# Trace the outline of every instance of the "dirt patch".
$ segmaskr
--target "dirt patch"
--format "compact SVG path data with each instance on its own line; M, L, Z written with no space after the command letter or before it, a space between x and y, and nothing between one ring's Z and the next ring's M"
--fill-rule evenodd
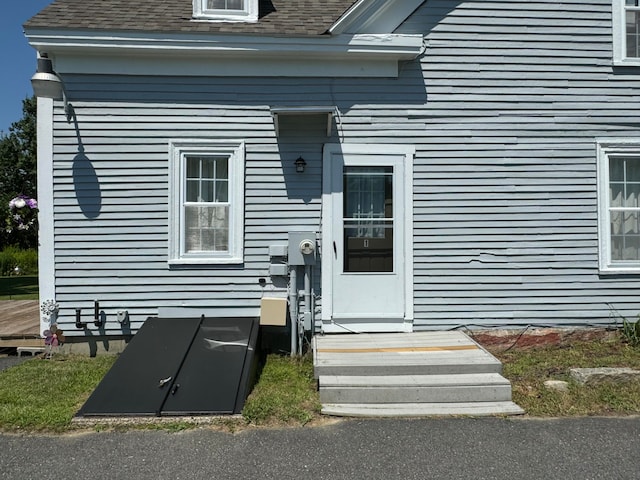
M599 328L525 328L516 330L509 329L495 330L481 330L466 332L477 342L491 352L498 352L513 348L524 349L543 346L565 346L577 341L604 341L619 337L619 331L615 329Z

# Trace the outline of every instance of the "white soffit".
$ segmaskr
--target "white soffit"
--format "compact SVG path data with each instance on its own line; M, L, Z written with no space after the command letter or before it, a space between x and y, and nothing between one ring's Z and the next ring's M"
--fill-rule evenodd
M331 136L333 120L333 116L337 113L337 107L333 106L293 106L291 107L271 107L271 113L273 117L276 135L279 135L279 116L284 115L292 115L290 116L299 115L318 115L327 114L327 126L326 135L327 137Z
M392 33L419 7L427 0L359 0L340 18L329 28L328 32L332 35L346 33Z
M119 33L94 35L83 32L35 29L25 31L29 43L41 53L48 53L58 73L155 75L175 75L177 71L184 75L227 76L346 76L364 77L398 76L398 62L414 59L423 52L423 40L421 35L378 34L328 35L313 37L276 37L221 35Z

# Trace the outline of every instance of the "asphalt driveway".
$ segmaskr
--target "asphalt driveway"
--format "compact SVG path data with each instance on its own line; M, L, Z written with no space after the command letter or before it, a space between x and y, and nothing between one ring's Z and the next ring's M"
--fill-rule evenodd
M230 479L494 479L640 479L640 418L591 418L552 420L510 419L349 420L322 427L289 429L250 429L233 435L204 429L175 433L143 431L88 433L58 436L30 436L0 435L0 478L23 479Z

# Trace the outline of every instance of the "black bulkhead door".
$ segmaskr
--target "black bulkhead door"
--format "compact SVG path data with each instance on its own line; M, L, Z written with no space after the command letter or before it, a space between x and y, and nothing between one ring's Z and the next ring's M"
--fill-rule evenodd
M184 358L201 324L201 318L170 319L166 318L148 318L113 366L78 413L82 416L101 415L159 415L161 407L170 391Z
M215 414L225 414L238 413L236 406L239 395L245 395L241 380L246 363L252 360L255 334L258 327L254 318L205 318L200 327L162 409L162 415ZM244 397L239 402L240 406L244 404Z

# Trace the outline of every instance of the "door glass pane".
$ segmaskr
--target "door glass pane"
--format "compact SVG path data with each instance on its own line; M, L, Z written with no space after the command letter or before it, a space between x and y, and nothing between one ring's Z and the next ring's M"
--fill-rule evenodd
M392 189L393 167L344 167L343 174L343 201L344 253L343 272L393 272L393 194Z

